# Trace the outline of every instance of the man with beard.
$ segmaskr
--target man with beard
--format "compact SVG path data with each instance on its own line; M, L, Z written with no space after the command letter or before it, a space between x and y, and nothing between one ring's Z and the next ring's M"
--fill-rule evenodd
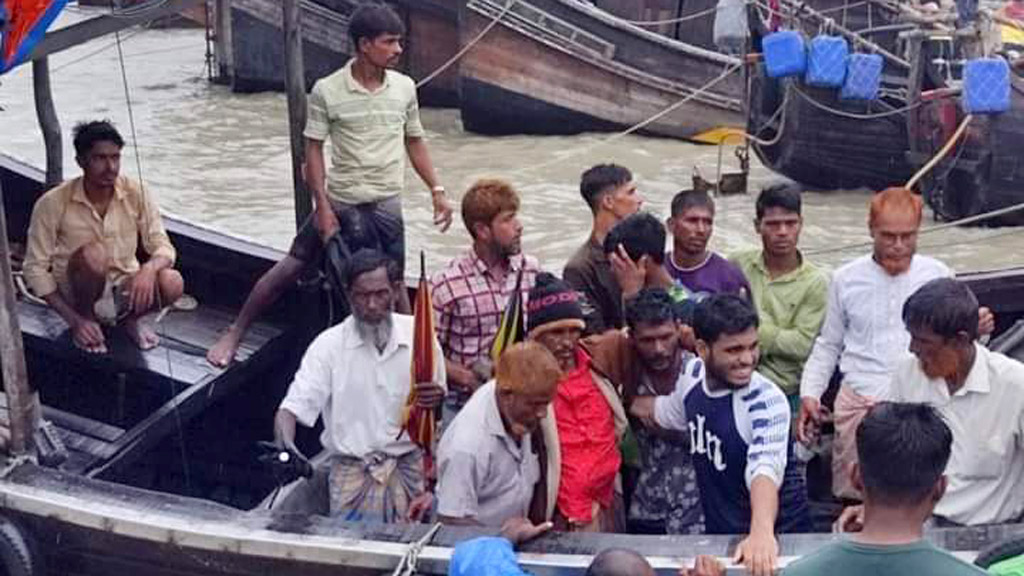
M704 191L686 190L676 194L671 203L671 215L667 221L667 226L673 237L673 249L665 258L665 268L677 284L685 289L691 297L698 301L708 295L720 293L735 294L750 298L750 288L746 279L738 267L707 248L712 235L715 212L714 200Z
M759 359L757 315L750 303L738 295L717 294L707 298L696 306L693 323L699 357L685 367L671 395L636 399L629 411L649 425L688 432L708 534L749 534L736 548L735 561L741 561L754 576L768 576L774 568L779 551L774 532L806 532L811 528L804 483L793 458L788 405L784 395L778 387L755 371Z
M108 352L106 337L99 322L121 323L130 339L141 349L152 349L160 341L154 330L141 322L142 316L154 309L174 303L183 293L183 278L173 267L176 253L166 232L153 194L137 183L119 174L123 139L114 126L104 120L78 124L74 130L75 157L84 174L46 192L35 204L30 222L24 269L25 278L33 293L46 301L68 324L74 345L90 354ZM140 239L149 260L141 264L137 257Z
M913 355L898 364L887 399L898 402L924 403L934 407L952 431L952 455L944 469L948 484L933 512L940 526L994 524L1020 521L1024 508L1024 408L1024 364L977 344L978 301L966 285L956 280L943 278L930 281L909 297L903 308L903 321L911 336L910 350ZM863 510L848 510L842 524L861 524Z
M843 375L834 410L835 437L833 447L833 492L836 497L857 500L861 495L851 484L851 471L856 459L855 430L875 399L886 397L897 361L908 348L911 336L899 320L901 310L908 296L930 280L953 275L949 268L935 259L915 254L918 231L922 220L922 199L905 188L890 188L874 196L870 203L869 227L874 244L873 253L856 259L835 271L830 287L824 322L803 371L800 387L801 405L796 434L802 443L810 445L815 441L820 424L827 415L819 403L837 367ZM995 325L991 313L984 308L979 311L979 329L981 333L990 333Z
M445 390L444 366L439 363L431 382L409 382L413 337L413 317L392 312L395 298L394 282L401 278L397 265L380 251L364 249L353 254L346 271L346 294L354 312L345 321L321 333L310 346L275 417L275 435L278 445L299 454L295 444L296 421L313 428L319 415L323 420L322 447L330 454L329 489L331 514L352 521L400 522L411 514L413 501L423 495L422 454L403 428L402 416L411 387L415 387L419 406L430 409L440 406ZM441 350L435 339L435 354Z
M827 296L828 278L826 273L804 258L797 246L802 226L800 188L794 184L784 183L766 187L759 195L756 204L755 229L761 237L762 249L742 252L733 256L732 261L738 265L749 282L760 322L759 339L761 354L758 370L783 390L790 399L791 411L795 419L799 412L799 386L801 373L824 317Z
M472 247L466 254L456 257L432 279L432 297L437 319L437 332L446 360L448 378L454 395L446 407L457 411L474 391L491 377L490 351L499 328L501 315L517 286L521 271L520 295L525 301L540 269L537 259L521 254L522 225L517 216L520 203L518 193L506 182L494 179L484 179L473 184L462 199L462 219L473 241Z
M405 242L401 195L404 186L406 155L424 184L431 190L435 224L444 232L452 222L452 210L435 173L420 120L414 80L392 69L402 53L403 20L389 7L379 2L366 2L353 12L348 30L355 57L336 72L316 82L309 97L307 122L304 132L306 141L304 175L315 201L315 211L300 228L287 255L259 279L234 322L208 352L207 360L219 368L230 364L247 329L254 320L297 280L306 267L319 261L327 241L339 231L343 212L357 209L372 226L384 252L403 269L405 262ZM407 294L402 290L396 294L399 312L411 312ZM327 171L324 161L324 143L329 137L331 145L331 169Z
M587 334L594 334L623 326L622 295L604 249L604 242L609 232L616 224L639 210L644 200L638 191L631 172L627 168L614 164L598 164L582 174L580 185L580 193L593 214L591 235L569 260L564 269L563 276L566 282L582 294Z
M541 462L534 448L533 436L553 401L561 374L557 361L545 347L534 342L512 344L499 358L495 378L479 388L453 420L441 439L438 450L437 512L442 522L452 525L502 526L512 518L527 518L539 527L552 516L555 495L547 490ZM544 464L550 470L550 458Z
M553 412L542 424L545 449L554 465L547 475L549 491L557 494L555 527L560 530L602 532L621 532L625 527L620 520L623 516L621 491L616 489L621 459L619 444L627 429L626 415L616 388L606 379L592 371L590 356L578 345L585 324L578 294L567 284L548 273L540 273L530 295L528 306L528 339L540 343L554 355L562 372L553 404Z

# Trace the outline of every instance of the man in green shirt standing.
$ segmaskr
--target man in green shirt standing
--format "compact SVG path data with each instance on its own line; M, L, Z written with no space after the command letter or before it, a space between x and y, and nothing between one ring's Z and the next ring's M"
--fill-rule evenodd
M882 403L872 408L857 430L856 439L859 463L854 465L852 482L865 496L863 524L859 532L848 539L832 543L790 565L782 572L782 576L861 576L867 574L875 576L902 576L908 574L955 576L980 576L987 573L961 560L923 540L923 523L931 517L934 508L945 492L947 480L943 473L951 454L953 435L937 411L926 404Z
M756 202L755 228L762 238L762 249L735 254L732 259L748 279L760 322L759 334L761 358L758 370L786 393L794 413L799 409L799 387L803 365L809 355L823 320L827 301L828 275L821 269L804 259L797 246L802 225L800 190L795 184L784 183L770 186L762 190Z

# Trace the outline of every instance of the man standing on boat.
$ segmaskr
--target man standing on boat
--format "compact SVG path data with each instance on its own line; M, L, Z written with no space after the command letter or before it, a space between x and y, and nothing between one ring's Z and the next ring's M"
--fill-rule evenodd
M932 511L938 526L968 526L1020 522L1024 512L1024 364L977 344L979 303L966 284L953 279L943 278L930 281L910 296L903 308L903 322L911 336L910 350L913 355L902 360L897 367L887 399L893 401L923 403L933 406L952 430L953 439L952 455L944 470L949 484ZM845 516L859 516L856 509Z
M395 281L402 279L397 264L379 251L366 249L356 252L348 263L346 294L354 312L340 324L322 332L309 347L275 418L275 437L279 445L298 454L295 442L296 421L310 428L322 417L324 429L320 442L330 455L329 489L331 514L352 521L402 522L408 518L413 500L425 493L421 452L403 429L403 412L411 387L415 386L417 400L422 408L435 408L441 404L445 389L444 367L438 362L432 382L410 382L413 329L413 317L391 312L396 298ZM441 352L435 340L435 355Z
M550 470L553 464L549 453L543 462L535 450L532 438L554 399L561 372L557 362L548 350L536 342L512 344L499 358L495 378L479 388L453 420L441 439L438 450L437 512L442 522L453 525L501 526L513 518L527 518L539 527L552 516L556 494L548 489L544 470Z
M315 199L315 211L301 227L287 255L258 281L237 318L206 355L214 366L227 366L232 360L248 326L296 280L306 266L317 261L327 240L339 231L339 213L355 209L365 214L374 226L384 252L404 268L405 246L401 193L404 186L406 156L432 194L435 224L444 232L452 222L452 209L436 176L425 141L425 132L421 124L414 80L391 69L402 54L401 37L405 29L400 17L384 4L369 1L353 13L349 30L355 57L335 73L319 80L310 93L306 129L305 177ZM331 168L327 171L324 160L324 143L329 137L331 146ZM398 294L399 311L410 312L407 294Z
M609 379L621 389L627 405L637 398L651 398L672 393L691 355L682 347L679 325L676 318L675 304L667 292L659 288L646 288L626 302L627 331L610 331L588 338L585 342L586 350L593 355L592 369L598 374ZM643 426L641 421L633 420L632 429L639 454L629 465L639 472L629 505L628 516L629 532L643 534L702 534L704 530L703 516L688 434ZM663 254L664 236L657 253Z
M611 382L593 371L590 356L578 345L585 325L579 296L568 284L548 273L541 273L530 295L528 306L528 339L540 343L554 355L562 371L562 377L558 384L552 412L542 425L546 451L553 455L557 469L547 471L549 487L558 494L554 519L557 530L622 533L626 528L620 520L624 517L619 478L621 459L619 444L627 429L626 415L617 390Z
M630 170L615 164L598 164L582 174L580 185L580 193L593 214L592 230L588 239L573 255L564 268L563 277L567 283L582 294L587 334L596 334L608 329L623 328L622 292L619 288L604 250L604 240L614 225L639 210L643 202Z
M46 301L69 325L75 345L90 353L105 353L108 349L101 322L122 322L128 335L141 349L154 348L159 340L156 332L141 323L141 317L149 311L175 302L183 294L183 278L173 267L176 252L165 231L157 204L152 194L141 185L119 174L123 139L114 126L104 120L78 124L73 131L76 160L84 174L47 192L35 203L29 228L24 274L31 290ZM136 256L140 237L148 260L141 265Z
M696 305L693 323L697 339L698 358L687 364L671 395L633 400L630 412L649 426L688 433L708 534L749 534L738 544L735 557L755 576L768 576L772 572L779 552L775 532L808 532L811 527L804 482L795 464L790 429L790 415L785 397L779 388L755 371L758 360L758 323L756 311L746 299L733 294L716 294Z
M798 247L802 224L800 188L794 184L784 183L770 186L762 190L756 202L755 228L762 240L762 249L742 252L733 256L732 261L738 265L750 284L760 323L759 340L761 355L758 370L782 389L790 400L792 415L796 418L799 413L799 387L802 370L824 318L829 278L826 273L804 258Z
M922 218L923 203L920 197L905 188L890 188L874 196L870 202L869 227L874 244L873 253L856 259L835 271L829 291L824 322L803 371L800 387L801 407L796 436L805 444L813 443L820 425L827 415L819 403L836 369L841 371L843 378L834 409L835 437L833 447L833 494L840 498L860 500L860 493L850 482L852 467L857 458L855 436L857 426L875 400L886 397L897 362L906 352L910 343L910 335L899 319L906 299L921 286L933 279L952 276L951 270L944 264L932 258L916 254L916 242ZM982 334L993 331L994 321L990 312L984 308L979 311L979 329Z
M458 411L470 396L491 377L491 350L507 303L518 287L522 300L526 301L540 269L537 259L523 254L521 249L522 227L517 215L520 204L519 195L506 181L485 178L473 184L463 197L461 215L473 242L469 252L455 258L432 279L432 297L437 320L437 332L446 360L447 372L453 395L446 407L450 410L449 416Z
M687 291L690 297L698 301L709 295L718 293L735 294L750 298L750 287L739 267L707 248L712 235L715 213L714 201L705 191L685 190L675 195L671 204L671 215L666 222L673 239L673 249L665 259L665 267L676 283Z

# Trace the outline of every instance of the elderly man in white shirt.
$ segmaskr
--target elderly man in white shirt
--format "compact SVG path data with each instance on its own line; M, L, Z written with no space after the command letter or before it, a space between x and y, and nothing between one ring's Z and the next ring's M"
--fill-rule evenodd
M813 443L826 413L819 403L837 366L843 375L841 388L835 402L834 414L835 434L833 449L833 493L840 498L857 499L861 497L850 481L852 468L857 459L855 441L856 428L874 400L885 397L897 362L909 345L910 336L900 321L900 314L907 297L933 278L952 277L952 271L940 261L914 253L922 217L922 199L904 188L890 188L874 196L870 203L869 229L874 242L873 253L856 259L835 271L829 290L825 319L804 369L800 385L801 407L797 428L798 439L807 446ZM991 332L993 321L986 308L980 323L985 332Z
M354 521L400 522L407 519L414 510L413 501L430 500L424 494L422 454L403 428L403 414L410 391L415 386L420 407L438 408L446 390L444 362L437 362L432 382L411 383L413 317L392 312L395 300L394 284L402 278L396 264L377 250L360 250L350 260L345 274L346 294L354 312L344 322L321 333L310 346L275 417L275 436L279 446L300 453L294 445L296 422L312 428L321 415L325 426L320 442L331 456L329 477L330 513ZM435 356L442 359L439 343L434 339Z
M886 399L899 402L925 403L937 409L953 433L952 453L945 470L949 485L933 512L939 524L978 525L1020 521L1024 510L1024 364L977 344L978 301L964 283L951 279L937 279L926 284L908 298L901 314L911 336L910 351L899 363ZM847 510L841 523L857 525L863 510L857 507Z

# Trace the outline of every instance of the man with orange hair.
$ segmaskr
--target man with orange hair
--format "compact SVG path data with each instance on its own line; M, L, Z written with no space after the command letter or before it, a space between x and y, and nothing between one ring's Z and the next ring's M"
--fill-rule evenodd
M834 407L835 438L833 448L833 493L840 498L859 500L862 494L851 483L851 470L857 460L855 440L857 426L876 399L886 397L896 364L908 351L910 336L901 320L902 309L908 297L924 284L936 278L952 276L952 271L940 261L916 253L917 238L922 218L922 198L906 188L889 188L873 197L870 204L869 228L873 242L873 254L861 256L835 271L829 290L824 322L803 371L800 387L801 406L797 432L799 440L805 444L813 443L826 412L822 409L820 401L837 367L842 374L842 382ZM993 320L988 309L981 309L979 327L982 333L992 332Z
M508 300L516 290L518 275L522 270L521 295L524 303L540 269L537 259L521 254L522 225L517 216L520 203L518 194L507 182L495 179L482 179L472 185L462 200L462 219L473 241L472 247L467 253L452 260L432 281L432 297L437 319L437 332L445 357L450 388L455 395L447 407L458 411L471 394L490 377L489 353L499 327L501 315Z
M502 355L498 363L495 378L481 387L455 418L441 439L438 451L438 515L443 523L457 525L501 526L511 518L528 518L537 525L550 518L554 507L554 494L548 495L542 471L552 469L549 461L543 467L531 440L555 397L561 371L555 357L538 342L512 344Z

